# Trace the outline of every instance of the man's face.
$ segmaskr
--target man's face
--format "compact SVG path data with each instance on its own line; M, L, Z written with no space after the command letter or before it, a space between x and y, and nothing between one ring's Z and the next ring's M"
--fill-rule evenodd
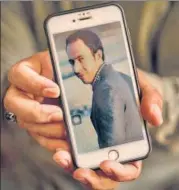
M92 53L88 46L80 39L77 39L77 40L71 43L67 46L67 52L69 59L70 62L77 77L81 79L85 84L89 84L92 83L98 69L97 59L95 57Z

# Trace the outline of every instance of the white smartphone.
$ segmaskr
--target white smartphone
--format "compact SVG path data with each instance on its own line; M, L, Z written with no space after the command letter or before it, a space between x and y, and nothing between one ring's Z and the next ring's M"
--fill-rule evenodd
M67 11L49 16L45 21L44 25L56 79L61 89L61 102L63 107L66 126L70 141L74 161L77 167L90 168L94 169L98 168L101 162L105 160L115 160L122 163L146 158L150 152L151 148L149 137L145 122L140 113L140 92L137 80L137 76L130 43L130 38L123 11L121 7L112 3L107 3L98 5Z

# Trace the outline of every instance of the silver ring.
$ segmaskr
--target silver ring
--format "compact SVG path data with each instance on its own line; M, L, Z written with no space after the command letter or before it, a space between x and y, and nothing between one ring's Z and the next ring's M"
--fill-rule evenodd
M11 112L5 112L5 117L7 121L13 122L17 122L17 120L15 114Z

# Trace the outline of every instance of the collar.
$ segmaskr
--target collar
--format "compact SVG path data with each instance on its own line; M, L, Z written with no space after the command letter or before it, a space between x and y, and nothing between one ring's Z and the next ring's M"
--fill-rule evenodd
M105 64L104 62L99 68L97 72L96 73L96 74L92 83L92 87L94 90L94 87L98 80L99 82L100 78L100 73Z
M96 74L92 83L92 87L93 91L98 82L102 79L105 74L106 76L105 72L106 74L105 70L107 69L108 65L105 63L103 63L98 70Z

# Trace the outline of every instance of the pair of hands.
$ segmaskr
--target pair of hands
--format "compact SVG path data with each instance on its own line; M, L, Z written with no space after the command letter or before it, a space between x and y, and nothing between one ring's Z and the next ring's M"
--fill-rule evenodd
M44 51L36 54L15 64L9 71L8 78L11 84L4 99L4 105L7 111L13 112L17 116L17 120L20 127L24 128L40 145L52 151L56 152L53 157L54 161L64 169L72 174L74 178L84 184L87 188L94 189L106 190L114 188L117 186L118 182L126 181L130 181L138 178L141 172L142 162L138 161L122 165L113 161L106 161L102 162L98 171L82 168L74 168L71 156L70 149L67 139L63 117L63 112L59 106L53 105L55 100L60 96L60 90L58 85L53 82L53 71L48 51ZM139 83L142 93L141 111L143 118L151 124L155 126L161 125L163 121L162 116L162 98L156 89L153 88L146 78L144 73L142 71L138 70ZM45 103L50 101L50 104Z

